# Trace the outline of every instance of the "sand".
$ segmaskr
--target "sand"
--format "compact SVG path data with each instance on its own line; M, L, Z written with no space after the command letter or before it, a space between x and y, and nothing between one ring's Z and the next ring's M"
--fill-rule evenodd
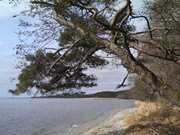
M65 134L67 135L116 135L114 134L116 130L118 135L126 128L123 123L123 116L127 113L128 113L133 110L132 109L120 110L117 109L112 111L104 113L105 114L96 119L86 123L80 126L76 125L72 125L72 129L70 129L68 133Z
M116 134L120 135L123 130L123 129L127 128L124 125L123 121L123 117L125 114L130 112L131 111L133 110L131 109L125 109L127 110L122 110L116 111L116 113L112 115L114 116L108 116L110 117L106 119L103 123L99 123L99 125L97 125L97 126L82 134L83 135L112 135L110 134L114 135Z

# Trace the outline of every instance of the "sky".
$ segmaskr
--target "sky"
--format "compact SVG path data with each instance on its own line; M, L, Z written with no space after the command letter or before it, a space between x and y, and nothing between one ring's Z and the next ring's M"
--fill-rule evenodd
M15 82L11 82L12 78L17 78L18 75L20 71L14 67L17 65L17 60L15 56L15 47L18 42L18 38L16 34L18 30L18 19L14 18L13 19L13 15L17 14L26 9L27 7L27 3L22 3L16 7L12 6L14 5L9 5L8 0L2 0L4 1L0 1L0 97L11 97L12 95L8 93L8 89L15 88ZM121 82L126 73L125 69L121 67L119 68L115 68L117 67L111 65L109 66L103 70L99 69L95 70L89 70L88 72L96 74L98 78L98 87L85 90L89 93L91 93L103 90L107 91L108 90L114 90L117 85ZM142 4L142 0L133 0L134 9L139 10ZM139 25L140 28L143 25ZM21 95L24 96L26 95Z

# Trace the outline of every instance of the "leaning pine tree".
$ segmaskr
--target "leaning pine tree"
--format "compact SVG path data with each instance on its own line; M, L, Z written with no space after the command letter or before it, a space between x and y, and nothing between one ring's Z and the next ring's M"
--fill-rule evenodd
M25 43L21 38L19 46L17 44L17 52L26 62L23 63L23 68L18 78L19 82L16 86L16 90L9 90L14 94L19 94L35 90L43 94L51 94L70 89L79 89L83 87L91 87L96 86L96 76L87 74L84 71L90 68L102 67L108 63L107 59L99 55L103 52L114 56L122 61L122 65L128 70L128 73L137 73L137 82L141 82L150 97L154 97L154 99L165 99L173 104L177 104L177 97L172 99L170 93L177 95L179 90L174 87L170 83L166 83L165 79L146 63L146 61L141 59L142 55L147 55L143 58L150 57L154 60L149 63L153 63L156 58L179 66L180 62L179 61L180 57L177 52L180 48L171 50L171 53L167 53L167 48L159 43L157 38L160 30L164 30L167 28L163 27L158 31L154 28L151 28L150 22L147 16L143 15L136 15L133 11L132 5L130 0L121 1L119 0L32 0L30 6L30 11L21 12L23 15L35 18L32 24L27 21L21 20L20 26L23 26L23 31L19 31L19 35L26 37L30 36L29 40L34 40L31 45L30 42L27 38ZM147 23L147 30L140 32L135 32L135 27L130 21L141 18ZM137 50L139 57L135 57L132 53L131 49ZM146 50L153 49L160 51L159 54ZM58 42L59 46L53 45L54 41ZM156 48L149 48L150 45Z

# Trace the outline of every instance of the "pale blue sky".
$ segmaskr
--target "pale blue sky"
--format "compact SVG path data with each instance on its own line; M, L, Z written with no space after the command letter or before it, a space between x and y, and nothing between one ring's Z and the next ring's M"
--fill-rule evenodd
M27 8L25 3L22 4L16 7L12 7L14 6L8 4L8 0L2 0L4 1L0 1L0 97L7 97L12 96L8 93L8 89L12 88L16 85L15 84L9 80L14 77L16 78L19 72L16 68L15 70L15 66L17 63L17 61L15 57L15 51L14 49L17 42L18 44L18 39L16 33L18 29L18 20L12 17L14 15ZM117 84L121 81L122 77L126 74L125 70L121 68L119 69L118 69L113 66L108 66L105 70L101 70L91 71L97 74L99 78L99 82L98 80L99 86L96 88L89 89L87 90L93 92L96 90L100 91L101 90L114 90ZM134 8L139 9L140 9L140 5L142 5L142 0L134 0L133 2ZM143 25L139 25L140 27Z

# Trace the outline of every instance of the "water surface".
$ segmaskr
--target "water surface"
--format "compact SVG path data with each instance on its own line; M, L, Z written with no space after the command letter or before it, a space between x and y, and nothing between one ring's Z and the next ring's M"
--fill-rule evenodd
M103 115L107 112L111 111L115 109L123 109L128 108L133 106L133 101L120 100L116 99L0 99L0 135L43 135L47 134L54 135L65 135L69 132L71 132L72 128L76 128L80 127L84 124L93 120L94 120Z

